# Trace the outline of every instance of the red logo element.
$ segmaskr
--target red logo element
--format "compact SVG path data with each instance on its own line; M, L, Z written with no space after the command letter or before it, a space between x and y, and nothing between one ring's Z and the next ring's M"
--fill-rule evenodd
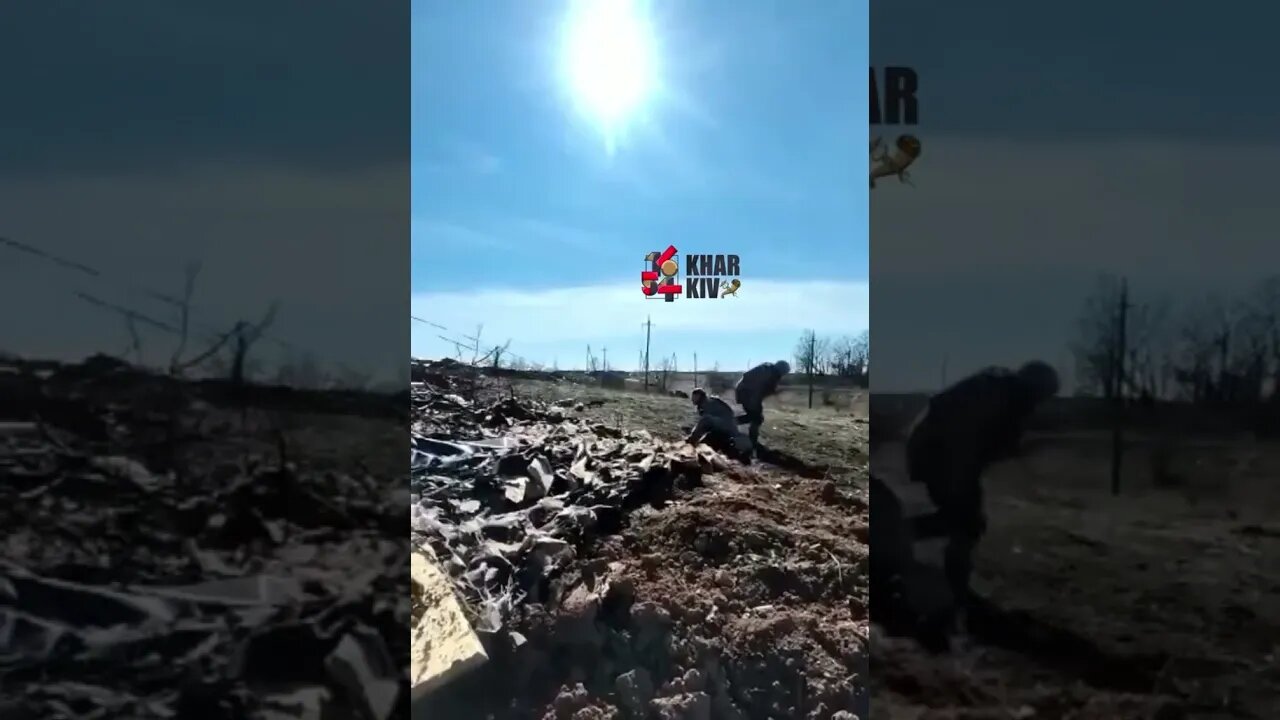
M674 278L678 271L677 263L673 259L677 252L675 245L669 245L665 251L655 258L650 254L649 259L652 259L652 269L641 272L642 286L642 292L647 296L653 296L657 294L665 295L668 301L673 300L675 295L683 294L683 285L676 284Z

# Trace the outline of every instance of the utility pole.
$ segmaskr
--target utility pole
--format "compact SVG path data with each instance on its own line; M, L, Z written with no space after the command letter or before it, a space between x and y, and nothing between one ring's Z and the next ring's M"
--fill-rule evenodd
M813 395L814 391L813 378L813 372L816 361L815 353L816 349L816 333L811 331L809 339L810 341L807 356L807 365L809 389L808 396L808 408L813 409Z
M608 372L607 350L607 346L602 348L602 369L604 372Z
M1111 477L1111 491L1113 496L1119 496L1121 485L1121 468L1123 459L1125 399L1125 358L1127 354L1127 327L1128 311L1130 306L1128 292L1127 279L1122 277L1117 312L1117 329L1115 362L1113 364L1114 412L1112 440Z
M649 390L650 376L650 350L651 328L651 317L647 317L644 326L646 330L646 343L644 353L644 390L647 394Z
M698 363L697 354L696 351L693 355L693 383L694 387L698 387Z

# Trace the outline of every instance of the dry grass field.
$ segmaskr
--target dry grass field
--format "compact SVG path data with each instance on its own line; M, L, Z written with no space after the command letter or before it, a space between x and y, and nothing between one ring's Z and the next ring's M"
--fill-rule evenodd
M953 657L929 657L907 642L876 641L873 718L936 718L1270 718L1280 703L1280 507L1280 446L1237 434L1129 432L1126 439L1120 496L1110 494L1111 433L1085 430L1077 423L1042 420L1026 442L1025 458L993 468L985 483L990 529L976 556L975 589L1009 618L1004 638L977 639ZM901 446L886 427L873 448L875 472L900 473ZM873 407L873 416L900 422L916 410L909 400Z

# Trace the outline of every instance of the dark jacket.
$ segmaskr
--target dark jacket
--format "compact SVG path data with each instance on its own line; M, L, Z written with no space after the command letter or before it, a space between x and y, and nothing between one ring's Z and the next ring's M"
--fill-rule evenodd
M980 495L979 479L983 471L991 464L1016 454L1026 421L1034 408L1034 400L1015 374L1003 368L989 368L957 382L931 398L928 407L912 428L907 443L907 456L911 481L929 484L932 496L962 493L972 502ZM935 502L943 505L944 497L935 497Z
M746 406L760 403L766 398L775 394L783 375L779 372L774 363L764 363L754 367L746 372L739 380L735 387L735 398L740 405Z
M718 396L709 396L698 409L699 415L704 415L722 418L732 423L735 417L735 413L731 406Z

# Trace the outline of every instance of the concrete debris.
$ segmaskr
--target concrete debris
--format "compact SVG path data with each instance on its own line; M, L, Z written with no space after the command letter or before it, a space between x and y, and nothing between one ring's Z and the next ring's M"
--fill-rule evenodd
M670 501L675 490L698 487L705 473L728 467L732 463L711 447L661 442L645 431L627 431L574 416L586 406L572 399L544 406L507 397L495 402L470 401L458 393L470 380L436 364L419 363L412 394L413 416L411 521L415 543L433 548L473 626L487 645L520 646L507 620L521 607L549 602L559 606L556 634L565 642L598 646L603 641L595 626L605 597L626 597L626 582L563 587L556 578L576 560L578 547L620 530L629 511ZM485 654L465 639L459 639L458 659L439 658L434 667L482 662ZM457 675L436 669L432 688ZM428 642L421 631L415 638L415 656Z
M546 580L573 558L573 548L595 537L618 531L627 512L646 505L659 505L670 499L674 488L688 489L701 484L704 473L728 467L732 462L712 448L660 442L644 431L626 431L564 415L564 409L579 403L540 407L508 398L489 404L472 403L451 392L463 381L421 363L417 376L431 379L414 385L412 396L414 410L412 524L415 540L436 549L460 596L474 618L484 618L483 629L493 633L518 603L546 601Z
M357 624L343 638L325 660L326 669L368 720L386 720L394 710L400 690L399 669L388 653L381 636L371 628Z
M366 394L257 387L250 406L240 390L220 381L186 382L156 375L98 356L78 365L4 360L0 373L0 526L4 527L0 567L0 687L5 688L2 717L292 718L353 717L387 718L399 702L407 705L410 601L403 592L409 553L404 543L403 466L376 475L365 467L381 462L392 468L384 438L404 423L402 400ZM292 418L298 434L273 429L270 418ZM312 426L309 413L329 413Z
M483 663L487 658L486 652L471 627L454 594L448 577L436 567L436 560L422 552L415 552L412 558L412 570L414 621L412 631L411 682L414 699L423 698L430 692Z

